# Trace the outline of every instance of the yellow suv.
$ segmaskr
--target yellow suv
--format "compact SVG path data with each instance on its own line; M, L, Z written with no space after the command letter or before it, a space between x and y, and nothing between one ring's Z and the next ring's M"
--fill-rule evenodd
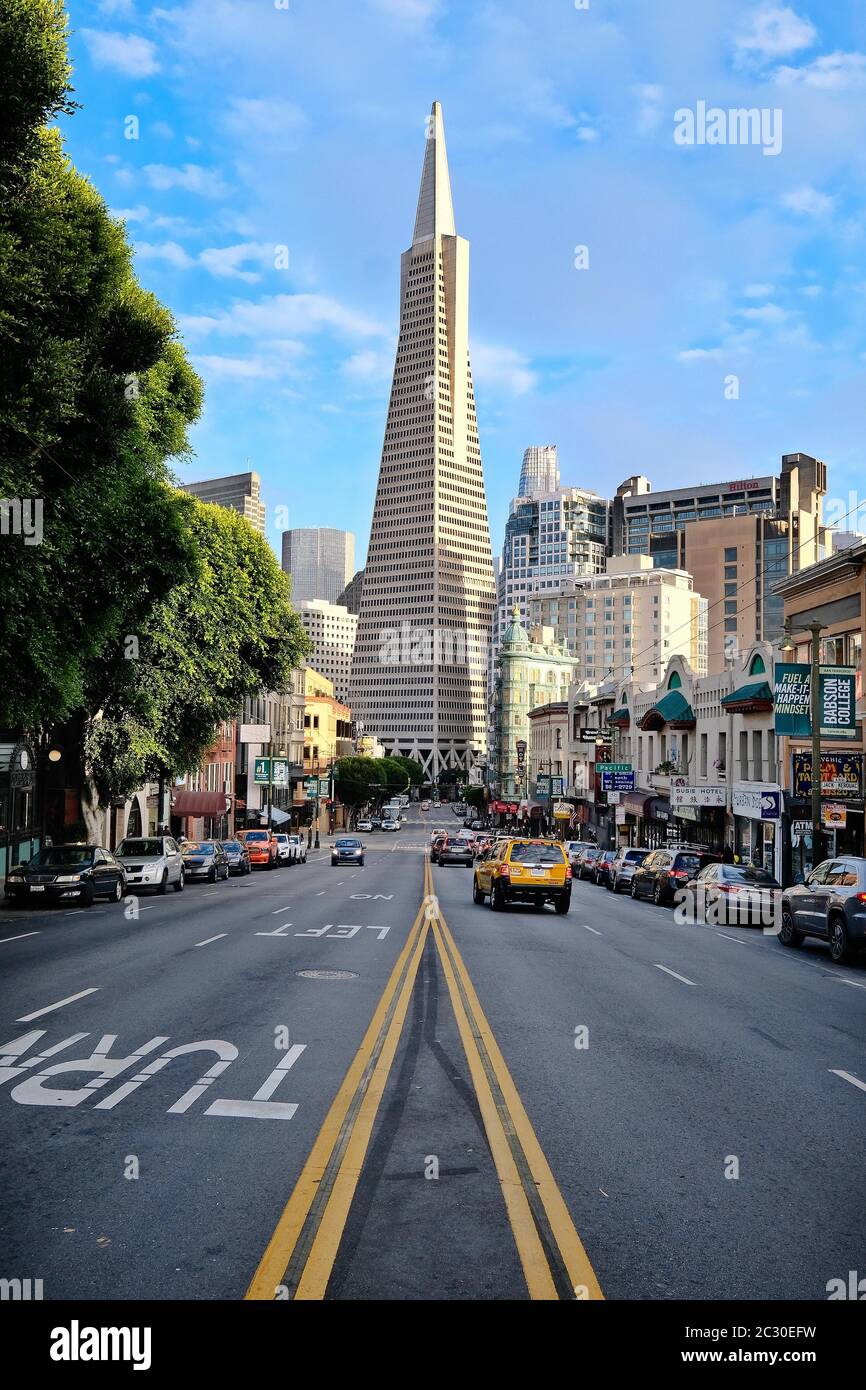
M546 902L552 902L558 914L567 914L570 905L572 878L572 870L562 843L537 839L503 838L495 841L483 861L479 862L475 870L473 885L473 901L480 906L487 896L493 911L502 910L509 901L531 904L541 911Z

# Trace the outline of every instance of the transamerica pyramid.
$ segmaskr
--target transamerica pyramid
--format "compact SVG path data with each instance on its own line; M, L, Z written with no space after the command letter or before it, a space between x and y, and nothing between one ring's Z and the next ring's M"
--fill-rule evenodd
M399 336L352 665L351 700L354 717L391 752L419 758L432 780L448 767L468 768L484 757L486 746L486 659L495 599L489 527L468 348L469 244L456 234L441 107L437 101L428 120L424 162L412 245L401 257Z

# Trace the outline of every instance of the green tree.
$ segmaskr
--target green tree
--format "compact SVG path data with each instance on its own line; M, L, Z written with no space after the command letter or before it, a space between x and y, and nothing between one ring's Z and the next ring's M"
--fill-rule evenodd
M65 12L60 0L2 0L0 7L0 497L41 509L41 543L29 544L23 535L5 536L0 544L0 725L37 732L82 710L106 649L116 650L123 635L139 632L154 604L196 568L194 538L184 520L182 498L170 485L169 461L188 452L187 429L200 411L201 387L177 339L173 318L134 278L124 227L110 216L101 196L66 158L60 134L45 123L71 110Z
M346 806L354 810L371 802L379 800L378 786L380 781L379 770L382 760L361 756L350 756L338 760L334 765L335 790L341 802Z
M138 633L105 648L87 693L87 707L100 713L87 721L85 747L90 774L101 802L127 794L162 771L175 776L197 769L219 723L235 716L244 699L263 689L278 692L288 690L291 673L310 649L309 639L290 602L290 585L267 542L237 513L181 495L181 514L197 560L194 571L155 606Z
M417 760L401 755L392 755L390 760L403 768L409 778L410 786L422 786L425 781L425 776L422 764Z

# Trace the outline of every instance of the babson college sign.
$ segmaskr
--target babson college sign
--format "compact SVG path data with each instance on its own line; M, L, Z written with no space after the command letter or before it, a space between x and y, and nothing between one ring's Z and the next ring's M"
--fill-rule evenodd
M774 697L774 727L777 735L807 738L811 736L811 667L804 663L778 663L776 667ZM823 738L856 739L856 673L852 667L822 666L819 672L820 733Z

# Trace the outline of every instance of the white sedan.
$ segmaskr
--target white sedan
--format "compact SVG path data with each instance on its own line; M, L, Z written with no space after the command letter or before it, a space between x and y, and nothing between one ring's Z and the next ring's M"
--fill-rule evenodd
M383 820L381 827L382 831L390 831L395 832L399 830L399 824L396 820L388 818L390 819Z
M372 832L373 828L372 822L368 819L364 819L357 822L357 826L356 827L359 832Z

